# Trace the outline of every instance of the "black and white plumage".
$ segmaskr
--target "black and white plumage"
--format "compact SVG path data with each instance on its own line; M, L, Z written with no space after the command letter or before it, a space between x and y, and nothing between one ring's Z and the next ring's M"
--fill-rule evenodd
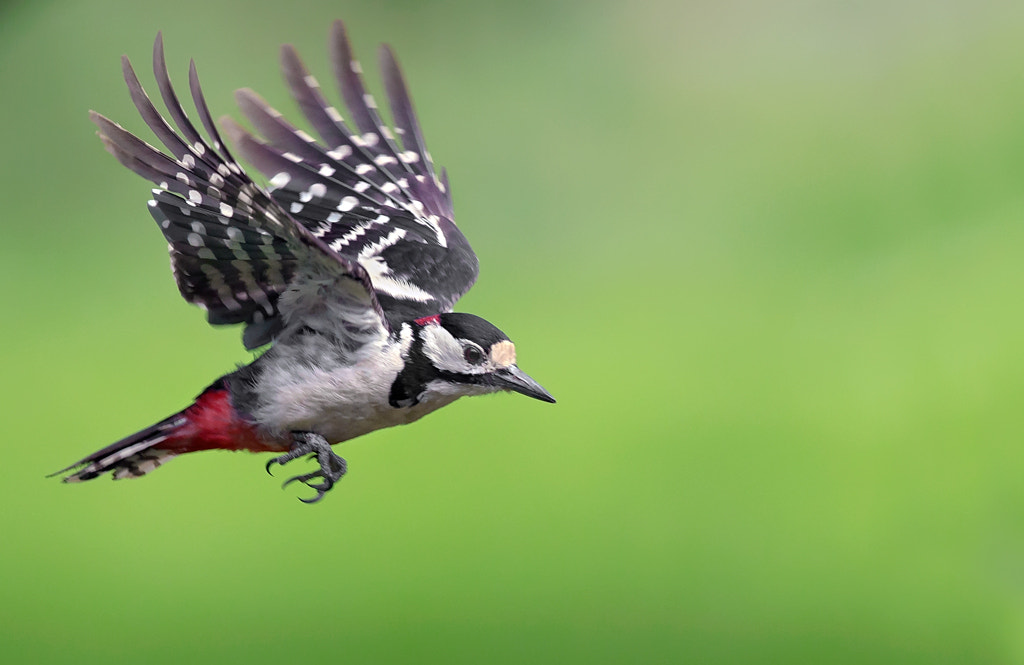
M171 123L163 117L145 93L127 58L121 62L132 100L167 152L153 147L97 113L91 114L105 146L121 163L157 185L148 206L169 244L173 272L184 299L204 307L211 325L244 324L243 342L248 349L271 345L255 362L219 379L182 412L77 462L67 480L86 480L112 470L115 478L142 475L178 453L213 448L283 451L273 462L284 463L306 453L316 454L321 470L295 478L318 490L317 500L345 473L345 463L329 446L386 426L410 422L465 395L512 390L553 403L552 396L517 368L513 343L496 327L474 315L451 313L452 306L473 284L479 271L476 256L455 223L446 172L437 175L396 61L389 47L381 49L381 69L395 127L385 125L363 83L342 23L336 22L331 33L331 62L351 121L329 103L290 45L282 48L283 72L293 95L320 141L296 128L249 89L236 92L237 101L259 137L226 118L220 124L237 151L268 178L272 187L264 190L249 178L222 140L205 103L193 62L189 70L190 89L205 138L188 118L170 82L160 35L154 45L154 74Z

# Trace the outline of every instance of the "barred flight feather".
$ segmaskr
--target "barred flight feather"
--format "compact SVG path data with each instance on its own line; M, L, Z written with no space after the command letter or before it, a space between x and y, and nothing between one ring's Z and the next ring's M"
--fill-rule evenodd
M334 73L353 126L326 100L320 87L291 46L281 48L283 74L302 113L320 137L319 142L289 122L251 90L241 90L235 95L242 111L261 137L257 138L227 118L221 123L239 152L271 181L270 195L298 221L340 253L353 257L367 268L391 323L447 310L474 284L478 270L477 259L461 231L455 226L446 172L437 178L396 59L388 47L381 49L381 69L395 125L394 133L384 124L372 97L367 93L341 21L332 27L330 49ZM365 233L381 213L389 218L378 233ZM379 242L400 227L406 233L393 244ZM426 250L431 268L424 270L419 253Z
M387 324L366 270L354 260L338 254L294 219L243 171L220 139L203 97L194 63L190 63L190 88L200 119L211 140L205 140L186 115L167 76L162 38L158 35L154 48L154 74L174 127L161 115L143 89L127 58L123 58L123 70L132 100L145 121L171 154L165 154L94 111L91 116L106 147L122 164L156 184L149 210L169 242L174 275L184 298L205 308L211 325L248 323L243 339L248 349L267 344L290 315L279 308L281 294L311 281L319 285L337 283L337 289L320 297L339 301L352 300L352 305L376 312L377 320L387 329ZM363 289L359 294L333 280L354 280Z

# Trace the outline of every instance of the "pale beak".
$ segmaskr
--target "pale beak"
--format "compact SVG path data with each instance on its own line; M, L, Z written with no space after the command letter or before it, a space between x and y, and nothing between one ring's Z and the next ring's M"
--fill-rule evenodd
M493 374L494 382L501 388L514 391L539 400L551 403L557 402L547 391L534 380L515 365L512 365Z

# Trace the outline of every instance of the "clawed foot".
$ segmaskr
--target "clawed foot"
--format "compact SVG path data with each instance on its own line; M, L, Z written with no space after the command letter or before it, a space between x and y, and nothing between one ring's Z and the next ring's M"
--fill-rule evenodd
M320 465L320 470L292 477L283 483L282 488L298 480L318 493L313 499L299 499L306 503L314 503L320 500L347 471L346 461L334 453L328 441L318 434L307 432L295 432L292 446L288 453L271 459L266 463L266 471L272 475L270 468L274 464L283 465L297 458L309 454L311 459L316 459ZM322 479L322 482L309 482L316 479Z

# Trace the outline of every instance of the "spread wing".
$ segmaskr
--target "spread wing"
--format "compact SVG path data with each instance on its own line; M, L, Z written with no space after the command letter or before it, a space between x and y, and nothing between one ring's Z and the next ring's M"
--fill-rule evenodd
M306 228L340 254L358 261L367 271L385 313L394 326L397 322L447 311L474 284L478 271L477 259L465 237L453 222L452 203L446 173L436 174L399 67L389 47L381 49L381 69L393 117L394 132L384 124L371 97L363 85L359 63L354 59L342 22L333 24L330 47L335 73L353 128L328 101L291 46L282 47L282 69L292 94L320 142L291 124L249 89L235 93L241 109L262 138L257 138L230 122L224 126L240 153L271 181L271 197Z
M126 167L158 185L148 206L168 242L174 275L183 298L206 309L211 325L246 323L243 342L250 349L270 342L275 334L293 323L318 319L324 310L347 313L348 320L338 321L335 334L345 335L353 347L390 330L366 270L353 258L340 255L295 219L247 176L220 139L201 91L194 63L190 66L190 88L196 109L210 140L203 137L187 117L171 85L166 68L161 35L154 45L154 74L174 127L159 113L142 88L126 56L121 62L132 99L144 120L166 148L166 153L148 144L101 115L91 112L106 148Z

